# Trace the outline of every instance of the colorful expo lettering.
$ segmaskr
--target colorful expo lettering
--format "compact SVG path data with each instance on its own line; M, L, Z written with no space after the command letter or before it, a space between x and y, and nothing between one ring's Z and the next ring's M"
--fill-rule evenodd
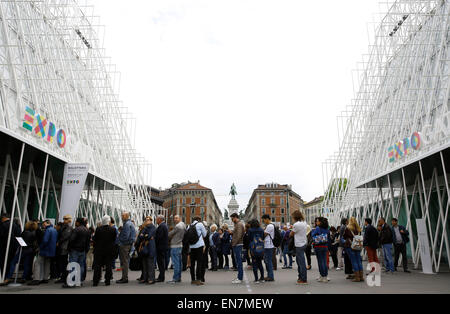
M421 134L418 132L414 132L410 138L406 138L396 143L388 148L388 154L389 162L393 162L409 154L414 150L418 150L421 146Z
M64 130L62 129L57 130L54 124L39 114L36 114L35 111L27 106L25 109L25 113L22 126L25 129L33 133L39 137L44 138L50 143L53 143L53 139L56 134L56 142L59 148L65 148L67 138Z

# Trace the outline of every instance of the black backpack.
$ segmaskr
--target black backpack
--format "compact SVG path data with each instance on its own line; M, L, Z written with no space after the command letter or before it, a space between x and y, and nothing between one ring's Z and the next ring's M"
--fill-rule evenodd
M199 237L195 226L198 222L194 224L191 224L185 233L183 239L183 243L187 245L193 245L197 243L199 239Z
M274 246L275 247L279 247L281 245L282 241L281 231L280 231L279 227L274 225L274 239L273 237L272 242Z

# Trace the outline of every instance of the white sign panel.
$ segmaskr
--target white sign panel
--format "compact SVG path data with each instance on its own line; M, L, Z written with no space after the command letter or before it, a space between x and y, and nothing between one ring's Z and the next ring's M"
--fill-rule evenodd
M16 239L20 245L22 247L26 247L27 245L25 241L24 241L22 237L16 237Z
M64 170L64 174L62 187L61 202L60 210L59 221L63 221L63 216L69 214L74 217L76 212L78 208L79 202L81 195L87 176L89 168L89 164L66 164Z
M431 259L430 250L427 231L425 220L426 219L416 219L417 230L418 234L418 239L420 246L420 253L423 273L426 274L433 274L432 267Z

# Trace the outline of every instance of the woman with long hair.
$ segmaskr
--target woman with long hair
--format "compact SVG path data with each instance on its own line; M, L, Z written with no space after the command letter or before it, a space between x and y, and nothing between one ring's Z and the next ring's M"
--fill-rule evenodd
M355 277L352 281L357 282L364 281L363 274L363 269L360 249L356 248L352 248L352 243L355 236L361 234L361 228L357 222L355 217L351 217L347 226L344 232L343 236L345 240L345 250L350 259Z

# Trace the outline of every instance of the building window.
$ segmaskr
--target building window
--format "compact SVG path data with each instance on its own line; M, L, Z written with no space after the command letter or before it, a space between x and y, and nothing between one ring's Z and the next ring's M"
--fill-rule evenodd
M185 215L186 213L186 209L184 206L182 209L182 214Z
M271 210L272 215L275 215L275 210L273 207Z
M261 196L264 196L265 194L265 192L261 192Z
M203 216L204 212L204 207L201 207L201 213Z
M280 199L281 205L284 205L284 198L282 198Z
M265 208L262 208L262 213L264 216L265 212Z
M191 213L194 215L195 213L195 207L192 207Z
M284 214L284 208L281 208L281 214Z
M183 198L182 200L182 204L185 205L186 205L186 198Z
M271 198L271 202L270 200L271 204L275 204L275 198Z
M281 222L284 223L285 223L285 218L284 217L285 216L281 217Z
M275 217L272 217L272 222L275 222Z
M204 198L201 198L201 205L204 205Z
M261 200L261 204L264 205L265 205L265 198L262 198Z

